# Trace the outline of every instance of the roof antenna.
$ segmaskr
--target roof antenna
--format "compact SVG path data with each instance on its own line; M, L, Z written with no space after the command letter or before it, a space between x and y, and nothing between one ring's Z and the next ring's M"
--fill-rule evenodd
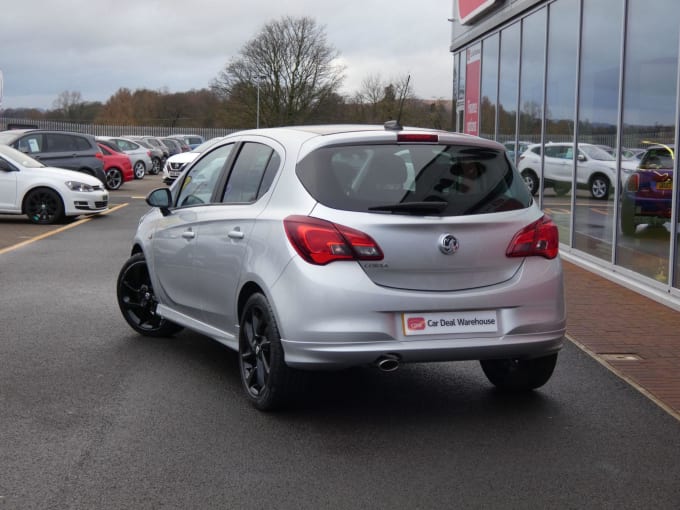
M406 84L402 92L400 100L399 109L397 120L393 120L387 121L384 125L385 130L392 130L399 131L403 129L400 123L401 116L403 111L403 106L406 94L407 93L410 80L410 73L407 78Z

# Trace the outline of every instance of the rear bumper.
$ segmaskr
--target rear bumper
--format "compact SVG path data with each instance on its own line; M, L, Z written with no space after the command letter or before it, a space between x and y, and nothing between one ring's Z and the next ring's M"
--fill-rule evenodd
M387 356L396 356L402 363L423 362L437 362L470 360L516 358L530 358L542 356L557 352L562 348L564 337L564 329L544 334L511 336L496 338L426 338L404 341L325 343L298 342L282 339L286 362L290 366L295 368L319 370L339 369L376 363L378 359Z
M269 297L279 326L286 363L295 368L332 369L370 364L386 354L396 355L404 362L418 362L537 357L555 352L561 348L566 328L566 311L560 261L535 257L525 261L514 277L503 283L484 288L453 292L426 292L391 289L368 283L363 270L349 271L340 264L324 266L323 272L308 265L291 263L273 288ZM405 327L407 317L451 312L488 311L495 314L498 327L493 331L476 330L446 331L417 334Z

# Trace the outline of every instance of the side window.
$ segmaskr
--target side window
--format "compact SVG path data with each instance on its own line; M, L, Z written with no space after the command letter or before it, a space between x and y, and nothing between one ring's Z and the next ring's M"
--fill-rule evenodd
M218 148L205 155L193 165L191 169L184 178L177 200L177 206L181 207L202 204L206 204L211 202L212 196L222 170L229 155L233 148L233 144L229 144Z
M43 136L39 134L35 135L30 135L22 138L17 142L16 147L19 151L29 154L43 152Z
M564 159L572 160L573 158L573 147L569 147L565 152L563 158L564 156ZM578 154L582 154L580 150Z
M223 203L246 203L253 202L267 191L272 182L280 163L280 157L268 146L257 143L245 143L238 156L232 170L222 199Z
M91 150L94 148L93 147L89 141L85 138L78 136L79 137L74 137L74 140L77 150L84 151Z
M545 157L559 158L562 148L558 146L546 146L545 149Z
M73 137L69 135L61 134L45 134L46 150L49 152L74 151L78 149L77 148Z

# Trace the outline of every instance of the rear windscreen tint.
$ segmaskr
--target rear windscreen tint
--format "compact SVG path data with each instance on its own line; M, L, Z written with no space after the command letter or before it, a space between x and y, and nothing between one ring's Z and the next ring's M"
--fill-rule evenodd
M533 199L522 179L508 161L503 151L486 148L456 145L413 145L370 145L326 147L311 153L297 164L297 174L303 185L316 200L329 207L344 210L367 212L383 212L448 216L489 213L529 207Z
M672 149L664 147L660 148L650 148L644 156L639 167L645 169L657 169L661 168L668 169L672 169L674 165L673 154Z

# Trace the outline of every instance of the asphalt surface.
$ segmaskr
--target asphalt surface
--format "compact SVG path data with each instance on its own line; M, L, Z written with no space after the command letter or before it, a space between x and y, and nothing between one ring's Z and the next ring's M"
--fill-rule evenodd
M116 305L115 284L138 219L147 207L140 198L153 181L128 183L112 197L115 204L127 204L105 216L70 224L54 234L26 244L0 251L0 509L294 508L553 508L680 509L680 422L568 341L552 379L543 389L525 396L505 396L491 388L476 362L409 365L390 375L367 369L310 375L306 394L288 411L268 415L252 409L241 392L236 354L206 338L186 331L170 339L139 338L122 319ZM0 239L23 229L0 218Z

